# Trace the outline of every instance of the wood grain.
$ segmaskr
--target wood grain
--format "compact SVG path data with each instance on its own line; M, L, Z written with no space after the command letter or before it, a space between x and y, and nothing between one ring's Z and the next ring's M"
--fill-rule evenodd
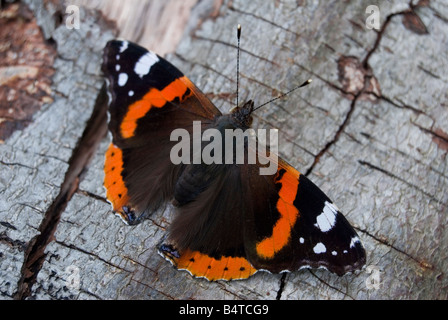
M100 11L109 19L117 23L118 35L121 38L140 43L143 47L154 48L161 56L174 51L186 28L191 14L191 10L198 0L130 0L126 1L118 0L70 0L65 3L101 10Z

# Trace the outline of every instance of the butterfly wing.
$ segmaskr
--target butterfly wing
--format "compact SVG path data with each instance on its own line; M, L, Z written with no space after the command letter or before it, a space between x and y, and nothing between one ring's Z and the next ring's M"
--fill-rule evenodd
M123 41L110 41L104 51L103 70L109 83L110 105L109 129L112 134L112 141L106 153L104 184L107 190L107 197L116 212L129 224L135 224L156 210L168 200L174 198L179 205L166 242L160 248L160 253L178 268L187 270L195 276L204 277L210 280L247 278L260 269L276 272L297 270L303 267L324 267L338 274L360 269L365 262L365 253L356 233L340 212L320 189L284 161L280 161L277 172L272 175L260 175L260 164L244 165L191 166L175 165L170 161L170 152L175 143L169 139L173 129L182 128L191 133L193 121L201 121L204 127L212 125L213 120L222 115L205 96L176 68L159 56L129 42ZM176 185L193 186L193 193L176 192Z
M221 165L214 173L214 180L195 199L177 208L175 217L170 226L168 237L158 251L177 268L188 271L196 277L204 277L211 281L216 280L229 280L246 278L257 272L246 258L244 243L244 234L245 224L243 212L245 198L243 196L240 167L233 165ZM195 175L207 175L206 171L196 170Z
M107 198L115 210L128 224L135 224L156 210L172 197L173 186L182 167L174 165L170 160L170 151L176 142L170 141L171 132L178 127L191 132L193 121L200 121L205 125L221 113L197 87L174 66L158 55L130 42L113 40L108 43L104 50L102 69L108 82L109 102L109 129L112 135L112 141L106 153L105 164L105 178L104 185L107 191Z
M178 268L188 270L191 274L211 280L229 280L249 277L258 270L265 270L275 273L286 271L294 271L304 267L323 267L339 275L359 269L365 264L365 252L356 233L345 218L327 196L307 178L281 159L275 175L260 175L260 165L230 166L223 170L216 180L193 202L179 208L167 241L160 249L160 253Z
M323 267L339 275L359 269L365 264L365 252L358 236L347 220L333 203L315 184L284 161L280 160L277 173L273 176L261 176L253 172L247 172L243 179L246 183L244 187L250 189L251 195L247 197L251 203L246 208L246 220L253 222L247 225L245 242L246 256L255 268L268 270L272 272L293 271L305 267L310 267L314 268ZM250 186L264 184L266 188L250 188Z

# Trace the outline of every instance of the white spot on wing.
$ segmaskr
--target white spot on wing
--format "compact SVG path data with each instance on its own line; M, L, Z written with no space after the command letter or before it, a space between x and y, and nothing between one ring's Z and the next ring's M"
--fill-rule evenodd
M128 75L125 73L120 73L118 79L118 85L122 87L123 86L125 85L128 79Z
M134 69L135 73L139 75L141 79L142 78L149 73L152 66L158 62L159 60L158 56L154 53L152 52L148 52L140 58L136 64Z
M314 246L313 251L317 254L324 253L326 252L326 248L323 244L319 242L320 243L317 243L315 247Z
M304 242L304 238L302 237L300 237L299 240L302 245Z
M120 65L117 64L115 67L116 71L118 72L120 69L121 68Z
M327 201L325 201L325 205L321 214L316 218L318 223L314 225L319 228L321 231L326 232L332 229L336 221L336 216L338 212L338 208L333 204Z
M335 256L337 255L337 252L336 251L332 251L332 255Z
M120 53L124 52L128 47L129 43L127 41L123 41L121 46L119 50Z
M350 244L350 248L353 248L356 244L357 243L361 242L360 241L360 239L356 236L352 238Z
M128 93L128 95L132 97L134 95L134 91L130 90Z

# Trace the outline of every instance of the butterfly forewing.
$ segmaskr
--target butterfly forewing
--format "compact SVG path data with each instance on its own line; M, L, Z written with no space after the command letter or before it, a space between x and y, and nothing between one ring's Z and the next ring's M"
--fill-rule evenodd
M249 175L243 181L259 185L265 183L271 187L252 189L252 205L248 205L246 212L248 220L254 220L253 225L245 225L248 229L245 233L251 240L246 239L246 249L249 261L258 269L265 269L272 272L291 271L297 270L303 267L324 267L340 275L361 268L365 262L365 252L355 231L328 197L305 176L301 174L284 161L280 161L279 168L275 176L269 176L272 180L253 174Z
M170 152L175 142L170 141L171 132L177 128L183 128L191 132L193 120L198 120L207 123L220 113L206 97L178 69L161 57L131 42L114 40L108 43L104 51L102 68L108 82L108 89L110 97L109 110L110 115L109 129L112 134L112 142L106 154L105 165L105 186L107 190L107 197L116 212L127 222L132 224L142 221L136 217L146 216L158 209L172 197L174 185L181 169L170 161Z

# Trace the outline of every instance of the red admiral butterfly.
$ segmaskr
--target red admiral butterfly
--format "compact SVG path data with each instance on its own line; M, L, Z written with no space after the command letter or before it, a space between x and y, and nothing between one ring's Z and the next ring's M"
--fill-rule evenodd
M176 212L165 242L159 247L159 253L179 269L188 270L192 275L210 280L227 280L248 278L259 270L274 272L293 271L305 267L323 267L340 275L362 268L366 261L365 252L356 233L335 205L318 187L283 160L278 158L278 168L273 175L259 175L260 163L250 164L173 164L170 160L170 151L177 142L170 139L171 132L178 127L191 132L193 121L201 121L202 129L215 128L222 132L223 128L248 129L252 121L253 102L249 101L235 108L228 114L222 114L196 86L174 66L158 55L130 42L113 40L105 47L102 68L107 80L110 97L109 115L109 128L113 139L106 153L104 186L113 209L129 225L138 224L169 201L173 202Z

